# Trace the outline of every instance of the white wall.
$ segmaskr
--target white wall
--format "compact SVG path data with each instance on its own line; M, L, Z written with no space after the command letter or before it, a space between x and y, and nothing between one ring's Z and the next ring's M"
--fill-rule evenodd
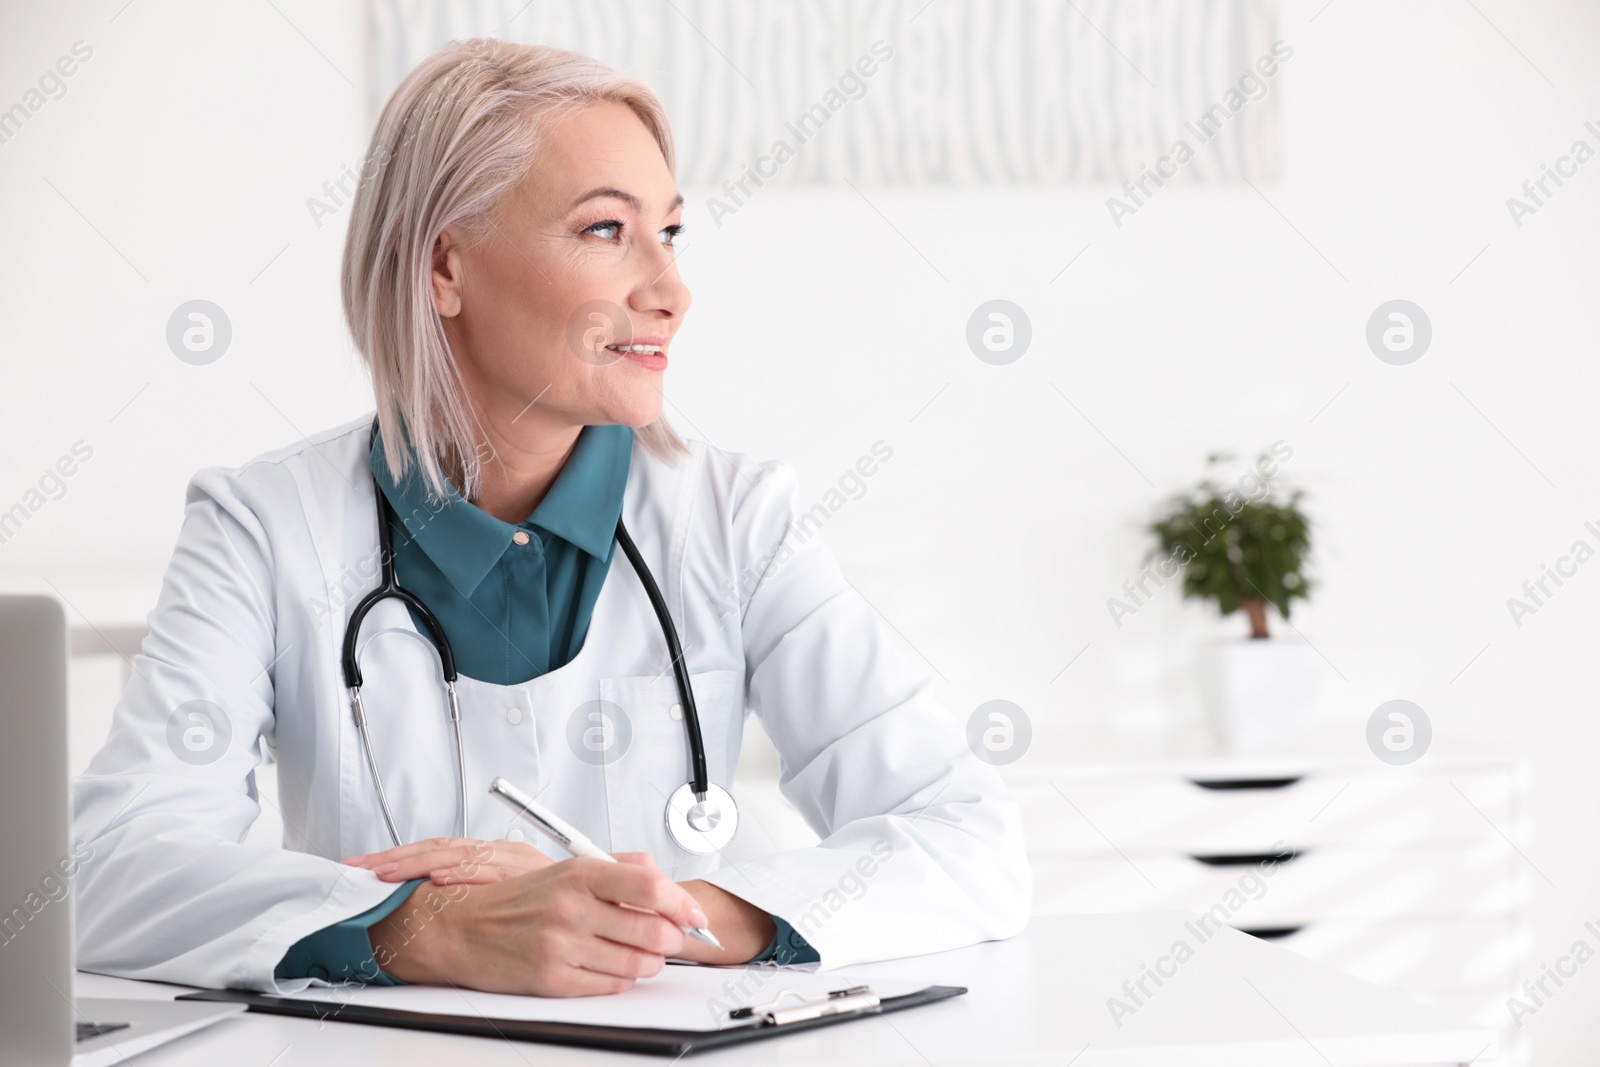
M824 531L851 576L933 674L956 715L997 696L1021 703L1036 725L1030 762L1164 751L1196 720L1190 659L1197 639L1240 630L1165 592L1119 631L1104 604L1138 569L1153 503L1198 476L1204 452L1229 447L1244 457L1280 438L1296 450L1284 471L1307 489L1317 522L1317 595L1292 621L1329 661L1328 702L1352 744L1375 704L1402 695L1429 710L1439 746L1523 754L1533 767L1531 860L1555 886L1536 879L1537 963L1558 956L1600 912L1600 790L1594 773L1600 561L1587 565L1518 629L1504 602L1600 520L1593 422L1600 161L1592 162L1519 230L1504 201L1600 119L1600 8L1575 1L1386 4L1375 0L1293 0L1280 31L1296 51L1278 79L1286 165L1278 185L1167 189L1118 230L1105 211L1106 189L765 191L718 231L691 188L682 269L697 298L667 383L677 425L721 445L792 461L817 496L880 437L895 455ZM199 466L234 463L360 413L369 394L339 317L336 272L344 217L316 228L303 202L365 149L358 9L302 2L227 6L115 0L74 11L21 8L0 37L0 109L81 38L95 54L0 152L0 202L8 207L0 308L9 329L0 402L0 508L8 507L80 438L95 455L0 551L0 586L54 586L79 605L148 604L179 526L185 480ZM1600 971L1587 969L1529 1023L1539 1064L1588 1063L1600 1040ZM963 345L967 313L993 296L1021 303L1034 321L1034 349L1008 368L980 364ZM1432 351L1409 368L1380 364L1362 339L1368 313L1395 296L1422 304L1436 328ZM222 304L235 326L232 350L207 368L179 363L163 343L168 312L197 295ZM89 724L107 712L115 681L104 670L79 687L78 711Z

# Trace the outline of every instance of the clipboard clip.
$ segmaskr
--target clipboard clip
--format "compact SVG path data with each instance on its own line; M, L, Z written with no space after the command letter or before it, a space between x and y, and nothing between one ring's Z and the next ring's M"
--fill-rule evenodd
M729 1012L729 1020L758 1020L758 1025L777 1026L830 1016L876 1010L880 1004L880 998L867 986L862 985L820 994L804 995L791 990L782 990L769 1004L740 1007ZM797 1002L786 1007L780 1006L786 998L792 998Z

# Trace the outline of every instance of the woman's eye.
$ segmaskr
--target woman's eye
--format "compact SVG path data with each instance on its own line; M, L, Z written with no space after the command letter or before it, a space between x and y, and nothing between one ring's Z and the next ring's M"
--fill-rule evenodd
M616 220L603 220L585 228L582 232L588 234L592 233L606 241L615 241L621 238L624 228L623 222ZM665 245L675 247L674 241L685 228L683 224L676 224L665 228L659 232Z

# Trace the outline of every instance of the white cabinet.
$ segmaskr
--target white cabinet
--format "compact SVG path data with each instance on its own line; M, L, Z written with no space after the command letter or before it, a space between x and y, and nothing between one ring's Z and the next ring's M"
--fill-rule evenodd
M1470 1011L1476 1022L1503 1030L1504 1063L1521 1059L1505 1000L1526 975L1529 937L1524 908L1534 871L1519 850L1524 837L1521 768L1512 762L1429 756L1406 768L1366 762L1269 760L1145 763L1005 771L1021 803L1036 883L1035 914L1181 909L1269 938L1284 947L1382 985Z

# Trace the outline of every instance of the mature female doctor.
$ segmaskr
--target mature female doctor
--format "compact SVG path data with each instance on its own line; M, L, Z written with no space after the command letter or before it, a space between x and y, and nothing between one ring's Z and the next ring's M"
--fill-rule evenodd
M191 479L180 537L107 743L75 785L75 835L92 854L78 884L78 963L86 969L138 978L284 992L327 981L434 982L543 996L621 991L674 956L707 962L814 961L824 968L938 950L1018 933L1032 897L1015 803L815 537L794 537L806 509L792 468L677 437L662 418L664 368L691 300L673 262L682 213L666 116L653 93L587 56L480 39L451 45L413 70L384 109L353 206L343 265L344 310L374 383L377 412L231 469L205 468ZM730 787L746 709L757 714L781 756L781 787L821 842L728 866L718 857L737 815ZM623 862L577 857L530 833L487 789L503 775ZM242 843L259 810L254 772L268 753L277 760L284 848ZM358 610L389 572L412 599L388 596ZM721 949L685 937L684 927L709 927ZM380 553L379 509L390 526L393 554Z

